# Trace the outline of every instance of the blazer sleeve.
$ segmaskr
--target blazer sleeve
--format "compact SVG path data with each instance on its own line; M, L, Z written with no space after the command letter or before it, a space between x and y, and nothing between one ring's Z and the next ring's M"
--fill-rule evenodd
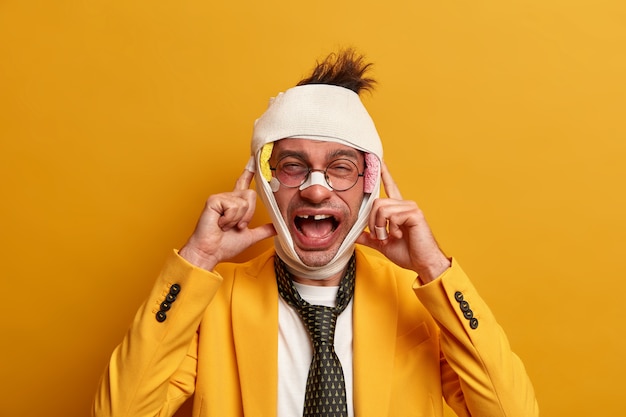
M99 384L93 404L92 417L118 417L171 416L194 391L196 373L197 331L203 314L223 281L219 275L206 271L189 264L174 251L167 260L148 298L139 309L124 339L115 349Z
M416 282L414 286L415 293L434 318L440 328L442 359L441 364L442 384L446 401L459 416L490 417L533 417L539 415L535 394L522 362L511 350L507 337L490 310L454 258L451 268L435 281L421 286Z

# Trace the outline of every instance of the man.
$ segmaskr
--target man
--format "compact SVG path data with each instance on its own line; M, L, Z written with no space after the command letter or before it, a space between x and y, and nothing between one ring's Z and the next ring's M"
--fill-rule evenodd
M211 195L191 237L180 251L171 256L123 342L115 349L93 405L95 416L169 416L194 393L193 416L443 416L443 397L459 416L538 416L534 391L520 360L511 352L505 335L457 263L442 254L417 204L403 199L382 159L382 145L372 121L357 94L372 87L373 81L365 76L370 65L352 51L345 51L318 64L310 77L273 99L267 111L254 124L251 160L232 192ZM248 247L275 235L275 248L244 264L225 263ZM255 174L258 193L272 217L272 223L250 229L257 193L248 188ZM388 198L378 198L381 181Z

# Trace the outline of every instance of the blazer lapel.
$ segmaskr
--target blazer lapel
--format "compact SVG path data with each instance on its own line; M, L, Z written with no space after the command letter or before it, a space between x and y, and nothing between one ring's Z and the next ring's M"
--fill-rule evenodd
M354 398L355 415L362 417L368 416L377 417L388 414L396 338L398 301L396 282L390 277L380 273L380 268L376 269L357 249L357 266L356 281L353 310Z
M277 351L278 329L278 294L275 278L273 263L273 257L269 256L266 262L252 265L239 277L234 282L232 297L232 303L233 331L241 386L244 415L249 416L277 416Z
M269 256L265 262L250 266L233 283L232 306L233 330L241 386L244 416L277 416L277 383L278 295L274 274L273 257ZM396 338L398 300L396 283L374 266L357 249L357 271L353 310L354 400L355 415L377 417L388 414Z

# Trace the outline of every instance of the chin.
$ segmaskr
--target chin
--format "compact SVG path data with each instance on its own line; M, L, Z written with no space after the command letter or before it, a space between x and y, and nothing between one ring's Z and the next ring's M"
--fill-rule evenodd
M313 267L321 267L329 264L334 257L337 252L336 250L330 251L305 251L297 249L296 251L298 255L301 260L306 266Z

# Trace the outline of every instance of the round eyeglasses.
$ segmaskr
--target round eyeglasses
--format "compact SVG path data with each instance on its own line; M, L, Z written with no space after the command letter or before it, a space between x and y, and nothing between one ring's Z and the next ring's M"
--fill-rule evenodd
M357 166L353 161L346 159L337 159L329 163L325 170L313 169L300 160L290 156L286 156L279 160L276 166L269 169L274 172L275 178L283 185L290 188L294 188L299 187L306 182L311 172L322 172L327 183L334 191L346 191L353 187L357 182L359 177L363 177L364 173L359 173Z

